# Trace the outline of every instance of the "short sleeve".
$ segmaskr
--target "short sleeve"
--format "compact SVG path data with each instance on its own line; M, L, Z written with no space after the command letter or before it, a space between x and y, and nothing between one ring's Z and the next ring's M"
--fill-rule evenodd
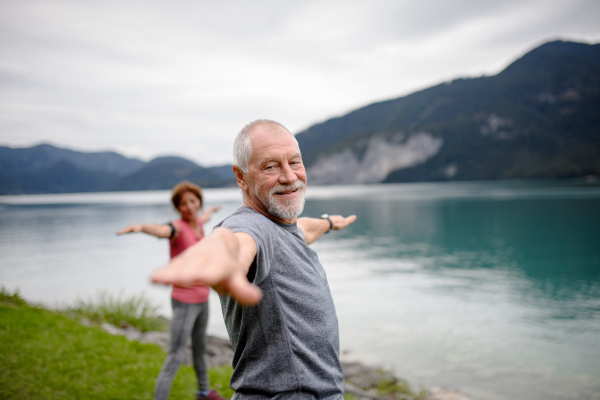
M235 233L241 232L249 234L254 240L257 246L257 253L249 272L249 278L254 284L258 284L268 276L274 256L274 251L276 244L276 239L274 230L269 221L265 216L247 213L240 213L234 214L223 221L221 226L230 230Z

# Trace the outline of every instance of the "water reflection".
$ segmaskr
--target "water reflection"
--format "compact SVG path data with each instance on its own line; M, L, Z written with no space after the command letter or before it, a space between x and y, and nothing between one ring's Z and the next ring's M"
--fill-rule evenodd
M353 229L331 235L316 246L331 274L335 276L333 290L341 307L342 343L360 343L360 349L398 367L406 375L420 381L455 385L459 382L477 398L488 399L521 398L544 399L579 398L581 393L592 393L600 388L600 249L600 200L587 198L521 198L505 199L473 198L395 199L391 196L381 196L373 199L315 200L308 202L305 215L318 215L325 212L357 213L358 219Z

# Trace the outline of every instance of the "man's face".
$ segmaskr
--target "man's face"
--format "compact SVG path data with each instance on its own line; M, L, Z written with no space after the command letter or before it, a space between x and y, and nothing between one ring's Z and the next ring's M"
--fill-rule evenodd
M304 194L306 187L306 173L298 147L292 135L283 128L268 126L258 126L250 136L252 144L252 157L249 163L247 178L248 189L246 193L253 205L287 223L292 223L302 211L304 206Z

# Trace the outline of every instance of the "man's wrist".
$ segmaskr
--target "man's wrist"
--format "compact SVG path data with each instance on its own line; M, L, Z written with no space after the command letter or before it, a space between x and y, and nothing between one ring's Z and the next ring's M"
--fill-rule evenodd
M330 230L333 229L333 223L331 219L328 214L324 214L319 217L322 219L326 219L329 223L329 229L325 232L323 233L329 233Z

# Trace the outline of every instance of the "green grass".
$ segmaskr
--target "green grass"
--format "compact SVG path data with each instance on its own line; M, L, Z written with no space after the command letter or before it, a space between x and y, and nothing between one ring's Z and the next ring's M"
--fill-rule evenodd
M18 292L10 293L0 286L0 399L6 400L19 399L152 399L155 381L165 357L164 351L157 345L129 341L125 337L110 335L97 326L84 326L78 321L84 317L96 322L107 322L117 325L126 322L144 331L152 329L163 322L156 313L156 308L142 295L127 298L100 293L97 300L79 301L74 306L58 312L29 305L20 296ZM407 381L393 377L390 373L382 370L377 388L380 395L389 399L422 398L425 391L414 392ZM175 399L193 398L197 385L193 366L182 366L174 381L170 398ZM216 389L222 396L230 398L234 393L228 385L233 371L230 365L208 370L211 388ZM356 400L353 395L344 395L345 400Z
M88 300L78 299L73 306L67 307L63 310L71 315L80 319L85 318L96 324L105 323L109 323L116 326L120 326L126 324L133 326L139 329L143 332L152 331L165 331L168 327L168 321L164 318L158 315L159 306L152 303L150 299L144 294L134 295L127 297L122 293L115 295L102 291L97 294L97 298Z
M377 390L379 395L391 400L400 400L407 399L422 400L427 394L427 390L421 388L418 392L413 389L408 381L397 377L391 371L387 371L382 369L378 371L382 377L377 385Z
M1 288L0 293L0 399L147 399L152 398L155 381L166 355L158 345L129 341L123 337L110 335L98 327L81 325L77 320L60 313L27 305L17 293L11 294ZM170 398L175 399L193 398L197 385L193 367L182 366L173 384ZM229 387L229 379L232 371L230 367L209 370L210 385L227 398L234 394Z

